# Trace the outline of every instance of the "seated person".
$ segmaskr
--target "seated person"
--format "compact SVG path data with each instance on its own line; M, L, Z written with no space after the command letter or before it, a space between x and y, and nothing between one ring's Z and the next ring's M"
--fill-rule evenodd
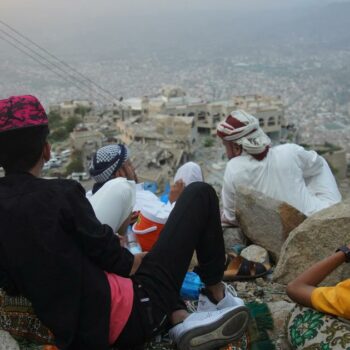
M93 186L91 195L96 193L106 182L114 178L121 177L127 178L128 180L132 180L138 183L138 179L133 166L129 158L129 152L126 146L122 144L111 144L113 145L108 145L101 148L94 154L91 162L89 171L91 175L95 182Z
M165 327L171 327L169 334L181 349L213 349L227 344L241 335L247 326L250 315L245 307L237 304L225 291L225 285L221 283L224 267L224 246L220 223L218 200L212 187L204 183L195 183L187 187L179 198L157 243L147 255L143 253L134 256L122 246L110 226L99 223L80 183L70 180L48 180L40 178L44 163L50 159L50 146L47 141L49 131L46 113L38 100L32 96L17 96L0 101L0 165L5 169L5 175L0 181L0 265L2 273L1 286L28 299L40 320L53 332L58 349L108 350L113 343L120 349L129 349L142 344ZM211 296L213 311L188 314L179 297L181 285L194 250L197 252L200 276ZM129 223L130 215L129 210L134 204L133 184L126 181L121 183L119 202L124 208L117 229L122 232Z
M253 116L241 110L236 110L217 126L217 135L221 138L229 160L225 171L222 192L223 211L222 222L227 225L236 225L235 206L235 195L237 187L241 185L251 188L275 199L286 202L308 216L341 201L341 197L336 182L326 161L314 151L307 151L302 147L295 144L285 144L271 147L271 141L259 126L259 121Z
M317 287L332 271L345 262L350 262L350 245L339 248L335 253L321 261L313 265L294 280L287 285L287 295L294 301L302 305L313 308L319 311L336 316L339 316L346 319L350 319L350 300L349 296L350 288L350 279L343 280L335 286L325 287Z
M94 194L108 181L114 178L123 177L138 183L138 178L129 156L129 152L126 146L122 144L111 144L103 147L97 150L93 157L89 170L90 174L95 181L92 191L87 193L87 198ZM178 169L174 178L174 184L183 184L179 187L183 188L193 182L200 181L204 181L202 171L199 165L194 162L187 162ZM152 192L146 190L149 196L148 200L153 200L152 195L154 196ZM176 201L174 197L169 201L172 203ZM136 188L141 192L141 186ZM138 202L137 197L135 202Z
M201 167L196 163L191 161L190 162L186 162L186 163L179 167L174 177L174 183L181 181L183 182L185 186L187 186L192 183L195 182L202 182L205 180L204 179Z
M122 144L115 144L105 146L99 149L93 156L89 171L91 176L96 182L93 187L92 194L87 195L94 209L96 215L101 222L108 224L115 230L116 216L114 212L116 204L117 203L114 197L113 188L119 182L109 180L122 177L131 180L138 181L137 175L130 159L128 150L126 146ZM193 162L188 162L181 166L176 173L169 195L169 202L165 204L153 193L148 190L144 190L142 186L137 185L135 204L133 209L137 218L137 211L145 210L155 215L159 212L162 219L167 219L173 207L171 204L175 202L186 186L193 182L199 181L203 181L203 178L200 166ZM135 216L132 221L136 220Z

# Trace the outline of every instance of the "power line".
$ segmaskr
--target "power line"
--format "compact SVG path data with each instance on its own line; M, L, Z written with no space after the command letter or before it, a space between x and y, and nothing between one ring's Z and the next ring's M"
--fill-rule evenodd
M27 56L31 58L35 61L49 70L60 77L61 78L65 80L67 80L66 77L59 73L55 71L48 65L44 63L39 60L34 56L30 54L15 44L9 40L0 35L0 39L4 40L6 42L10 45L18 50ZM81 89L78 85L77 87L80 89ZM86 92L85 90L84 92Z
M89 84L86 88L87 83L81 81L77 79L69 74L68 75L69 81L66 76L59 73L54 70L50 65L54 66L57 69L67 75L67 72L55 64L51 62L41 55L37 53L29 47L18 40L1 29L0 28L0 32L1 32L9 37L19 44L21 45L38 57L41 57L39 59L26 51L22 48L2 36L1 35L1 39L5 41L15 48L45 67L57 75L64 80L74 84L78 88L82 91L83 87L77 84L85 85L84 86L84 89L89 89L84 91L86 94L86 91L91 92ZM105 100L107 97L98 92L95 93L97 94ZM41 59L48 63L43 63L40 59Z
M73 67L67 63L51 53L43 47L38 44L31 39L21 33L13 27L8 24L2 20L0 20L0 23L8 28L22 38L26 40L32 44L36 47L44 52L52 58L56 60L61 64L65 66L76 73L78 75L84 79L88 81L97 88L107 94L115 100L115 96L109 91L98 84L88 77L87 77L81 73Z
M85 82L80 80L68 73L57 64L52 62L46 58L42 55L38 53L27 45L23 43L10 34L0 28L0 32L4 34L9 37L17 43L22 46L22 50L20 51L33 59L33 55L28 53L27 51L23 50L23 47L27 49L36 56L40 58L35 60L38 63L43 65L52 72L58 75L63 79L73 84L80 89L83 88L77 84L83 85L86 89L87 87L90 94L91 87ZM19 50L19 46L15 44L9 40L2 37L2 39L9 43L13 44L12 46ZM59 74L49 66L49 65L54 67L65 75ZM106 96L96 91L97 94L105 100ZM44 63L40 60L43 60L48 63Z
M43 66L47 69L61 78L66 81L68 81L67 80L66 76L62 75L62 74L55 71L48 65L44 63L26 51L9 40L0 35L0 38L16 49L32 59L36 62ZM82 90L84 89L75 83L70 81L70 83L72 83L79 89L85 93L90 93L90 91L86 90Z

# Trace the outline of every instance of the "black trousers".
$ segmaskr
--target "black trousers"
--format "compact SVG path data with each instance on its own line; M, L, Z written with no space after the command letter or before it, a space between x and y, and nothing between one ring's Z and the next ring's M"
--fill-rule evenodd
M225 251L220 219L218 199L214 189L208 184L201 182L196 182L187 186L177 201L162 231L158 240L152 249L144 258L139 269L133 277L134 287L134 303L131 315L116 344L121 349L130 349L134 346L142 344L164 327L167 318L176 310L185 308L179 297L180 290L194 252L196 251L199 265L196 271L206 285L212 285L221 281L223 276L225 260Z

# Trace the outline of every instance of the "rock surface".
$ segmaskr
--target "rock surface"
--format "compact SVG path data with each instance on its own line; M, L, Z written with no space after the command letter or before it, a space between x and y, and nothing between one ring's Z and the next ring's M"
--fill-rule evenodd
M249 261L258 262L263 264L265 263L269 263L269 256L267 250L257 245L253 244L242 250L241 254L240 255L246 259L251 260Z
M233 284L239 296L244 299L245 302L265 302L268 306L274 321L274 327L272 331L269 331L269 335L277 350L291 350L285 330L285 321L294 305L285 293L285 286L272 282L267 278L259 278L255 280L244 282L234 282Z
M246 245L246 239L242 232L240 228L232 227L227 227L223 229L223 234L226 252L232 252L234 251L233 247L238 244L241 244Z
M291 232L288 238L284 244L281 251L281 258L276 267L274 274L274 280L282 284L287 284L311 265L333 253L339 246L350 243L350 200L347 200L317 213L305 220L301 225ZM325 280L321 285L332 285L344 279L349 278L350 272L350 264L343 264L330 275Z
M274 323L274 329L268 333L273 340L277 344L275 345L279 344L279 347L284 350L291 349L287 336L285 329L286 320L293 308L294 308L295 304L281 300L282 301L276 301L267 303L271 313Z
M280 256L280 251L283 244L292 230L305 220L306 216L293 207L283 202L270 198L259 192L245 187L239 187L237 191L236 208L237 217L244 234L254 243L267 249L271 254L274 260L278 260Z
M0 350L20 350L20 349L17 343L8 332L2 331L0 329Z

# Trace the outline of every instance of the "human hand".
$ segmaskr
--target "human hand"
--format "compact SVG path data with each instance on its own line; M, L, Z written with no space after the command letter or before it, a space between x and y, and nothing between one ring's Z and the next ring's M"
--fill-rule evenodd
M132 213L130 213L128 217L123 221L117 231L119 235L123 235L122 236L126 234L127 232L128 226L130 225L132 216Z
M124 235L119 235L118 233L118 239L119 237L120 244L122 247L126 247L127 243L127 237Z
M138 183L138 179L136 174L135 169L133 165L130 160L128 160L124 163L123 167L126 175L126 177L128 180L132 180Z
M177 181L171 186L169 195L169 199L170 203L177 201L177 200L183 191L185 187L185 184L183 180L181 179L180 179Z
M136 181L134 182L138 183L138 178L136 174L135 169L132 164L130 160L126 160L123 164L121 168L116 172L116 177L123 177L129 180Z
M140 211L133 211L131 215L130 222L130 224L134 224L137 220L140 213Z
M133 265L130 272L130 276L135 274L138 269L140 266L143 259L147 253L148 252L143 252L134 255L134 260Z

